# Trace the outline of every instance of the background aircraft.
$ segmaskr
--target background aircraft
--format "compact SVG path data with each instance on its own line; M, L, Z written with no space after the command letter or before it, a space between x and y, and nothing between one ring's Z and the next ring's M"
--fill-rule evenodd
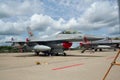
M82 52L83 54L86 50L90 50L94 49L94 51L97 51L99 48L99 51L102 51L102 49L112 49L117 50L115 49L120 48L120 40L113 40L110 38L106 38L102 40L95 41L91 41L87 40L88 39L84 37L84 41L80 42L80 47L83 47L84 48Z
M38 56L39 54L39 52L43 52L45 56L46 55L56 55L61 54L66 55L66 52L65 54L64 49L68 49L72 46L72 42L78 41L78 42L83 40L85 36L89 41L94 41L99 40L104 38L88 35L83 34L80 32L75 31L71 30L68 30L60 32L58 35L51 36L46 38L40 38L37 36L36 38L32 32L31 28L29 27L27 27L28 35L29 33L29 38L26 38L26 41L13 41L15 40L9 41L13 43L13 46L17 47L19 46L20 48L27 47L33 50L34 50L34 51Z

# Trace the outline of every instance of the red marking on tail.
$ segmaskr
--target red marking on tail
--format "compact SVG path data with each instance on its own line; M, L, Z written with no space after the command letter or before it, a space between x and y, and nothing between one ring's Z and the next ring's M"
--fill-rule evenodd
M27 39L26 37L26 43L30 42L29 41L28 37Z
M83 42L80 42L80 46L82 47L84 45Z
M32 32L29 32L30 36L33 36Z
M90 44L90 43L87 38L88 37L84 37L82 42L80 42L80 45L81 47L86 46L88 47Z
M84 38L84 42L88 42L88 40L85 36Z
M83 40L85 44L89 45L90 43L91 42L87 39L88 38L84 36L84 39Z

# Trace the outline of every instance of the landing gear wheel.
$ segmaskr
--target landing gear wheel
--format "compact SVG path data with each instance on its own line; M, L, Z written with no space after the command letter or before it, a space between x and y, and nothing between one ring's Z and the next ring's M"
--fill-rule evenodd
M117 51L115 48L114 51Z
M48 52L44 52L44 56L49 56L49 53Z
M66 56L66 53L63 53L63 56Z
M94 50L97 51L97 49Z
M39 56L39 52L37 51L35 51L35 55Z
M102 51L101 47L99 50L100 51Z
M56 56L59 56L58 52L57 54L56 52Z

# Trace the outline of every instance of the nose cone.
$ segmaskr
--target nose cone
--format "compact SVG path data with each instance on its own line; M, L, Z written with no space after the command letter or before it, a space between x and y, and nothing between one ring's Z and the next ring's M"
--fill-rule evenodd
M102 37L93 36L89 35L85 35L84 37L86 37L89 41L93 41L105 39Z

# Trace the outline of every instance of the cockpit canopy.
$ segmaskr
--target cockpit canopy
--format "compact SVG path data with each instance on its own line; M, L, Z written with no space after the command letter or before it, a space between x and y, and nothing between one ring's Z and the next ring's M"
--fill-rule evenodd
M65 30L60 33L61 34L83 34L81 32L73 30Z

